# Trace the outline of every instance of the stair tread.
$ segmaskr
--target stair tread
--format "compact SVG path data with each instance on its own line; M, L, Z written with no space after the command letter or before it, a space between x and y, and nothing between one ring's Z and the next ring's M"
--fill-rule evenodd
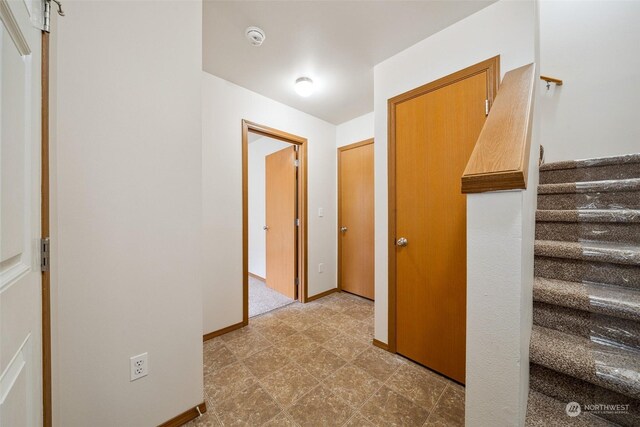
M640 321L640 291L631 288L591 282L572 282L535 276L534 280L533 295L534 301L542 302L585 311L636 321Z
M634 245L622 245L618 243L612 243L588 241L576 242L545 240L535 240L534 251L535 255L540 256L563 258L620 264L633 265L640 265L640 246Z
M536 222L577 222L600 223L640 223L640 210L634 209L578 209L574 210L536 210Z
M564 425L614 425L602 418L624 425L635 425L639 418L640 386L640 350L638 337L640 333L640 237L640 153L626 155L550 163L540 166L536 236L534 245L535 263L533 325L530 346L531 379L533 383L530 390L526 426ZM631 413L596 416L587 412L573 419L565 414L566 400L578 397L589 403L629 399L633 402ZM541 377L534 380L536 371ZM594 417L587 421L584 415ZM580 385L578 394L574 388Z
M593 193L612 192L619 192L640 191L640 178L629 178L631 179L608 180L592 181L546 184L540 184L538 187L538 195L555 194Z
M576 417L569 417L566 413L566 404L554 398L530 389L529 394L525 426L530 427L564 426L571 427L597 427L612 426L616 425L589 413L582 413Z
M550 304L534 300L533 307L533 324L595 341L614 343L622 347L627 347L640 351L640 323L632 320L565 307L560 305Z
M543 327L534 324L532 331L530 354L531 362L547 368L623 394L637 399L640 395L640 353L631 349L610 345Z
M540 393L557 400L565 404L569 402L577 402L583 404L628 405L627 410L614 413L597 414L597 416L623 426L640 426L640 401L631 398L615 392L581 380L548 369L536 364L530 364L530 390Z
M570 169L584 168L593 167L613 165L620 165L636 163L640 163L640 153L632 154L587 159L553 162L544 164L539 167L541 172L553 170Z

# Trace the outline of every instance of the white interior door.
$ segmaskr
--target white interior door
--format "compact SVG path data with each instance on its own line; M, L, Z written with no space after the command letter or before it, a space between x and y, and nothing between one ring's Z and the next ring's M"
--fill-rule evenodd
M0 0L0 255L0 426L42 426L41 276L39 255L41 222L40 158L41 153L41 31L30 23L38 20L34 15L42 10L41 0Z

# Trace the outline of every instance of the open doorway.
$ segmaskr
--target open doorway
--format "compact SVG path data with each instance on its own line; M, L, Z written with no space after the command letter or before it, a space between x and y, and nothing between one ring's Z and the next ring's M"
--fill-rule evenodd
M307 296L306 281L306 139L270 128L246 121L242 121L243 164L243 268L244 324L248 323L248 319L298 301L304 302Z
M250 318L289 304L295 301L297 291L295 282L296 274L296 248L297 244L295 223L297 216L296 201L297 183L296 174L297 146L269 137L254 133L249 133L248 146L248 235L249 314Z

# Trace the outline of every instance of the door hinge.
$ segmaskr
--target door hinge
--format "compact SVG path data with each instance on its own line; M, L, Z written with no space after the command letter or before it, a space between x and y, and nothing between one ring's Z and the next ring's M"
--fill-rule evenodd
M47 238L42 238L40 243L41 267L41 272L45 272L49 271L50 267L50 240L47 236Z
M42 30L46 32L50 32L51 18L51 2L53 1L57 6L57 13L61 16L65 16L65 13L62 7L61 1L57 0L44 0L43 3L44 10L43 11L43 15Z
M485 101L485 116L488 116L489 114L489 101L487 98Z
M294 160L294 165L295 167L299 167L299 160L297 159Z
M50 11L51 8L50 1L46 0L42 3L44 4L43 17L43 31L48 32L50 32L50 18L51 20Z
M295 279L295 285L299 285L299 279L297 276Z
M295 224L296 226L300 226L300 222L299 218L296 218L295 220Z

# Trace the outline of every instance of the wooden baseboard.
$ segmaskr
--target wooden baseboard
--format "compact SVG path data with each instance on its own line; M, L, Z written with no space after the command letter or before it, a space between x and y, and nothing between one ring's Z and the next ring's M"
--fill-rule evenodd
M377 347L387 351L389 351L389 347L388 344L382 342L374 338L372 344Z
M356 293L344 290L339 287L338 290L341 292L343 292L357 297L360 298L373 302L375 302L375 300L376 299L363 296Z
M327 291L325 291L316 295L307 297L306 301L304 302L310 302L321 298L329 295L335 292L338 292L339 290L338 288L334 288Z
M208 333L203 336L203 342L219 336L228 333L246 326L247 325L243 322L239 322L239 323L231 325L227 327Z
M260 276L256 274L249 272L248 274L249 276L261 281L262 281L266 283L266 278Z
M159 425L158 427L179 427L196 418L201 414L207 413L206 403L202 401L202 403L194 407Z

